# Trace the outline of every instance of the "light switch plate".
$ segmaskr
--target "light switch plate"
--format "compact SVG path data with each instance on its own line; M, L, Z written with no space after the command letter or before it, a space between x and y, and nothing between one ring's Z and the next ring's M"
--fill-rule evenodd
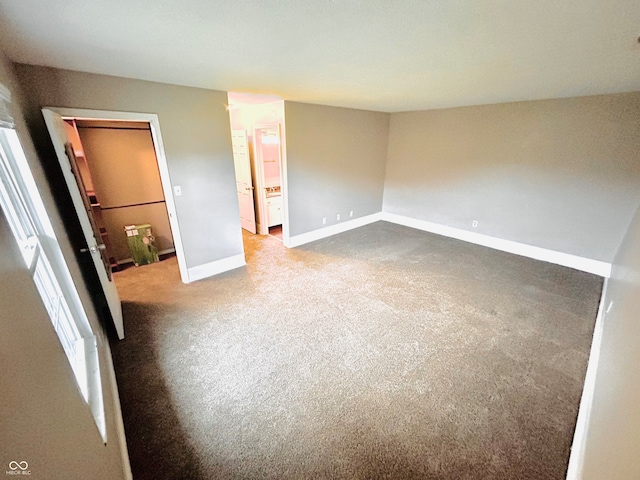
M175 186L173 187L174 191L174 195L177 196L181 196L182 194L181 186Z

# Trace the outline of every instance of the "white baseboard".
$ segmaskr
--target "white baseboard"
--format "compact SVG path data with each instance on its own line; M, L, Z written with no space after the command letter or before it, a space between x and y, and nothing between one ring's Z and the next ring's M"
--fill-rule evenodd
M592 405L596 387L596 376L598 367L601 348L605 310L605 304L608 299L607 297L608 279L605 279L595 325L591 348L577 420L570 454L566 480L581 480L583 477L583 470L588 429L591 413Z
M461 240L499 250L576 269L597 275L608 279L611 274L611 263L595 260L524 244L517 242L498 238L461 229L446 226L391 213L382 212L381 220Z
M244 254L239 254L237 255L187 269L188 279L188 283L195 281L244 266L246 263Z
M381 220L381 212L357 218L309 232L289 237L289 239L284 241L285 246L291 248L297 247L305 244L351 230Z

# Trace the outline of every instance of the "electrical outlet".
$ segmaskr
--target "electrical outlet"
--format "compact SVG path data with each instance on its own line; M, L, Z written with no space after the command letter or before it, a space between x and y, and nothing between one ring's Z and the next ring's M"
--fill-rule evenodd
M340 213L337 213L336 218L337 221L339 221L341 217Z
M174 191L174 195L176 196L180 196L182 195L181 186L176 185L176 186L173 187Z
M326 217L323 217L322 220L322 224L325 225L326 223Z
M475 228L478 226L478 222L477 220L473 220L472 223L472 227Z
M353 211L352 209L349 213L349 217L352 218L353 216Z

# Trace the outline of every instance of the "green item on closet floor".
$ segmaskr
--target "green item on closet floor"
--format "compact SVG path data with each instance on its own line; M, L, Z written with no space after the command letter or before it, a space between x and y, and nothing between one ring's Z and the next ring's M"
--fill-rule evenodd
M145 265L159 261L158 252L152 232L151 224L141 224L139 225L130 225L124 227L127 237L128 245L134 262L136 266Z

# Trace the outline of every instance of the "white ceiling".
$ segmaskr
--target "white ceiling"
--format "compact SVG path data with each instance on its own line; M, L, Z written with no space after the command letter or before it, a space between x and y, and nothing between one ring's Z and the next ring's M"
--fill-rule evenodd
M180 0L0 0L0 44L11 59L20 62L228 91L269 94L296 101L387 111L401 111L640 90L640 0L629 0Z

